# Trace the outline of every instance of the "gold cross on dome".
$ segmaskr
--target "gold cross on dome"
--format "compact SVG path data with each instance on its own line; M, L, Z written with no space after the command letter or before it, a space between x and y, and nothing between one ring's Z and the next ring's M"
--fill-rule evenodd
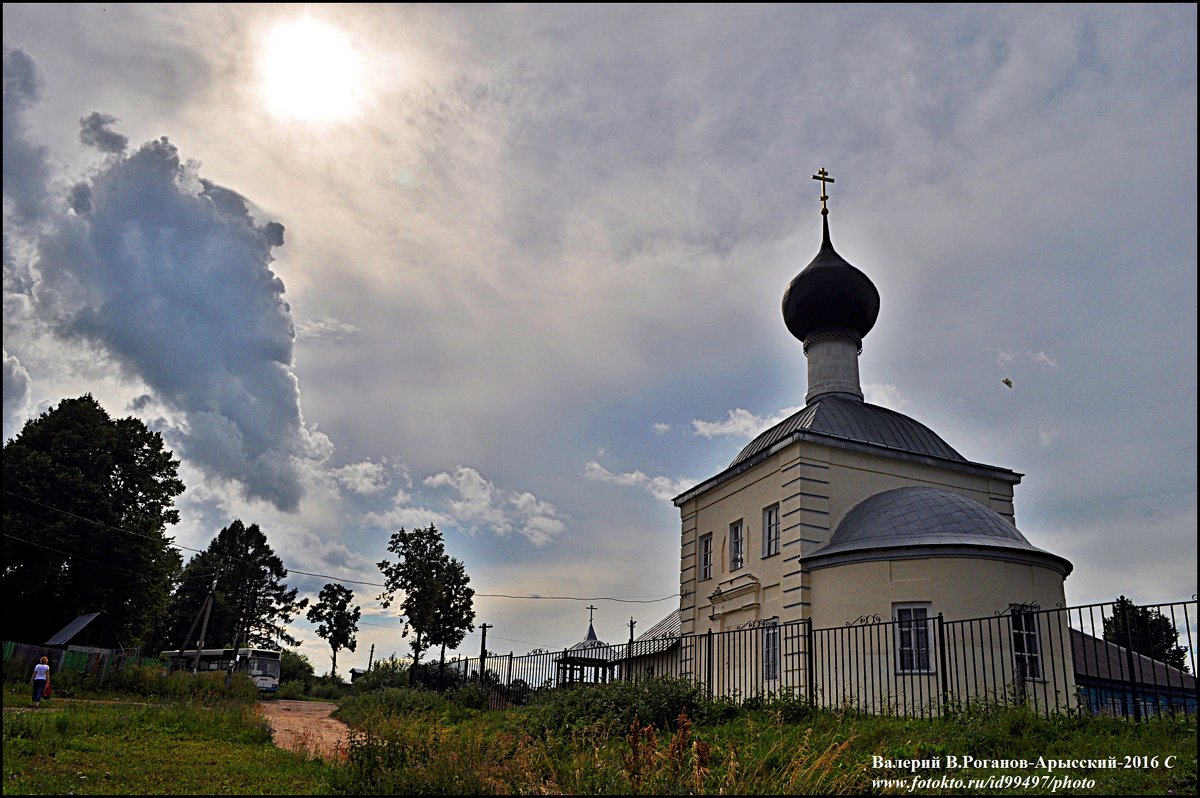
M835 182L833 178L828 176L828 172L822 167L817 174L813 175L812 179L821 181L822 185L821 195L822 207L822 213L827 214L827 204L828 197L826 193L826 182L831 184Z

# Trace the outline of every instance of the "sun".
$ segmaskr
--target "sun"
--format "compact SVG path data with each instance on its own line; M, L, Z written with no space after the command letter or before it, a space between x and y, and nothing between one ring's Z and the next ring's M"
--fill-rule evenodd
M344 31L310 18L305 18L278 24L268 32L264 40L259 64L262 98L267 111L277 117L309 122L342 121L356 117L360 111L363 79L363 60Z

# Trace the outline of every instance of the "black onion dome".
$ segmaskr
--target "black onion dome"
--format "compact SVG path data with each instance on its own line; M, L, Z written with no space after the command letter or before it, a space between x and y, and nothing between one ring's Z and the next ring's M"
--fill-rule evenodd
M811 332L824 328L848 328L855 331L861 339L872 329L878 316L880 299L877 289L866 275L843 259L834 249L830 241L827 217L823 220L824 234L821 249L808 266L789 283L783 295L782 309L785 322L790 332L803 342Z

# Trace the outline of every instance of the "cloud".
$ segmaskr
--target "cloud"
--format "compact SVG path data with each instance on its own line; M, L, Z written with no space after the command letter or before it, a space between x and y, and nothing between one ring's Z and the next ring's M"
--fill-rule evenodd
M670 424L661 422L657 422L652 425L652 428L655 434L660 436L666 434L671 428Z
M726 419L717 421L692 420L694 435L710 438L721 436L735 438L751 438L798 412L802 407L783 408L771 417L759 417L742 408L730 410Z
M451 472L441 472L425 479L424 484L431 487L449 487L457 491L461 498L450 501L451 514L457 525L465 527L472 532L479 528L486 528L501 536L507 536L515 529L537 547L550 542L564 531L565 525L556 507L552 504L537 499L531 492L506 491L498 488L473 468L458 466Z
M1039 351L1035 353L1027 352L1024 354L1036 363L1049 368L1056 368L1058 364L1057 360L1048 355L1043 351Z
M31 378L19 359L3 350L3 436L6 441L18 432L21 425L28 416L31 397Z
M33 292L34 303L61 336L101 344L128 375L140 378L163 405L182 413L182 420L165 431L172 443L214 477L238 481L247 496L266 500L282 510L295 510L303 493L298 461L325 459L333 448L327 437L303 424L298 383L292 368L292 320L282 281L271 269L272 249L283 244L283 227L277 223L256 224L243 197L200 177L196 162L182 163L175 147L165 137L145 144L127 156L111 159L85 183L87 202L75 202L76 213L57 216L38 240L35 267L42 280ZM111 118L101 117L93 129L103 133Z
M41 78L32 59L21 49L6 49L4 53L3 78L3 185L6 250L9 234L8 223L27 224L42 217L49 206L49 170L46 147L30 141L25 112L40 99Z
M996 348L996 362L999 367L1005 368L1023 358L1046 368L1056 368L1058 364L1057 360L1042 350L1035 352L1027 351L1020 353L1002 348Z
M877 405L900 411L907 407L910 403L907 397L903 395L898 387L890 383L862 383L862 388L864 395L864 400L868 403Z
M329 318L298 321L294 324L297 340L331 340L335 341L342 340L360 331L360 328L352 324Z
M102 152L109 153L123 153L128 145L128 137L110 130L110 126L118 122L118 118L113 115L96 111L87 116L80 119L80 138L81 142Z
M602 481L624 486L638 487L648 492L656 498L663 501L670 501L675 497L697 484L697 480L683 479L673 480L667 477L659 476L652 477L639 470L618 474L614 474L592 459L586 464L584 472L585 478Z
M334 469L330 472L340 484L357 494L364 495L378 493L387 487L389 480L384 465L367 460L359 463L350 464L339 468Z

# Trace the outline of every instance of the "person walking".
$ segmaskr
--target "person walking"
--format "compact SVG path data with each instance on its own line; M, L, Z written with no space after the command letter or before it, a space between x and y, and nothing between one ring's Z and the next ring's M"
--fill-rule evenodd
M32 689L33 707L39 708L44 693L50 682L50 670L47 656L42 656L38 664L36 663L31 681Z

